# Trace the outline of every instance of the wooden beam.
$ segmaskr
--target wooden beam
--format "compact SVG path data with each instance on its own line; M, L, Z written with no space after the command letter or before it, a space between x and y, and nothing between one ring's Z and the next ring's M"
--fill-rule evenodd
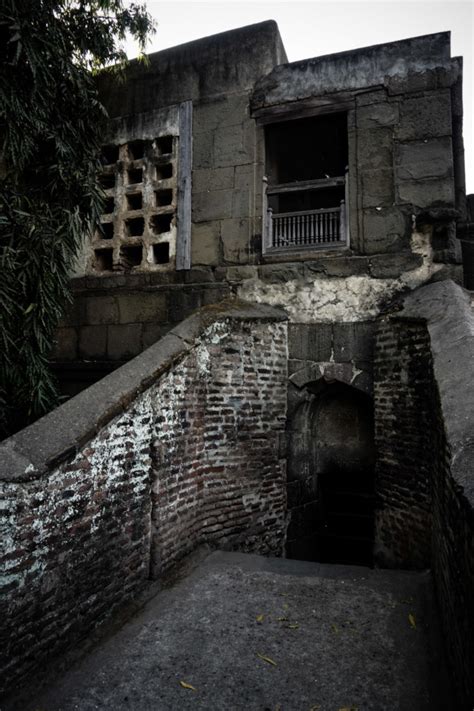
M191 201L192 149L192 101L187 101L180 104L179 109L179 135L178 158L177 199L177 231L176 254L176 270L188 270L191 266Z

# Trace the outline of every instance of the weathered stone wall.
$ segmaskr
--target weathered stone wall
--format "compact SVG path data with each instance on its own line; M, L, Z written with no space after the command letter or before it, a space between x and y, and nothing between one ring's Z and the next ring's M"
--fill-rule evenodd
M114 361L127 359L157 339L166 330L201 304L215 302L231 291L243 299L285 307L294 323L367 321L376 318L388 300L433 278L461 277L455 222L464 210L460 89L463 69L460 60L450 58L449 35L444 33L287 64L276 24L268 22L205 39L152 55L149 66L131 64L127 83L117 86L107 77L101 81L101 94L112 117L122 117L129 128L148 112L159 111L183 101L193 101L193 132L191 235L191 270L182 273L168 270L141 275L139 266L124 274L106 274L74 280L75 308L62 322L55 359L61 362ZM330 112L346 112L348 133L350 248L262 256L262 182L265 172L265 123L285 119L291 146L291 118Z
M377 552L381 563L403 567L430 565L433 569L447 651L458 694L457 708L470 709L474 698L474 618L472 604L474 596L474 443L472 429L474 414L474 320L469 295L450 281L424 287L407 297L401 312L385 322L377 338L374 391L375 395L376 434L379 457L377 468L381 496L378 517Z
M139 591L150 576L157 577L200 543L265 553L282 554L284 544L286 496L280 440L284 426L286 398L287 350L285 316L271 309L233 304L201 311L126 365L0 446L2 504L2 681L7 687L88 632Z

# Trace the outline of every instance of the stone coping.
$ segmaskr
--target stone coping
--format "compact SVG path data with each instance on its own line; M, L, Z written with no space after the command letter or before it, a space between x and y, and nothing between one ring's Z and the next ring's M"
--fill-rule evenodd
M439 394L446 436L451 453L451 470L454 479L461 489L470 506L474 509L474 313L470 303L472 294L449 280L445 280L424 286L411 293L405 298L403 310L393 317L399 319L421 319L426 321L431 343L434 374Z
M229 299L213 305L203 307L175 327L156 343L136 357L32 424L0 443L0 481L28 481L39 477L50 468L73 456L110 421L126 409L135 398L193 349L202 333L215 322L230 319L236 321L287 321L287 316L284 311L270 306Z

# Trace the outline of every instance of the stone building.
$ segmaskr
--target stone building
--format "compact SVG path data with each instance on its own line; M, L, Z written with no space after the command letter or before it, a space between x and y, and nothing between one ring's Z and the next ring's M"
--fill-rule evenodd
M455 223L465 215L462 130L462 59L450 57L448 32L288 64L276 23L268 22L215 36L152 55L149 66L131 64L124 86L105 78L100 88L111 118L100 178L107 196L105 211L91 244L87 244L73 282L75 299L72 311L59 331L56 366L71 393L142 351L198 307L234 295L244 300L282 306L289 315L289 504L293 512L288 533L287 553L306 558L339 556L371 563L373 552L373 339L377 318L398 295L434 279L462 279ZM331 466L336 451L342 452L338 481ZM326 492L323 473L332 471ZM337 491L349 491L338 501ZM331 519L326 510L337 507Z
M150 55L149 65L132 62L123 85L102 77L99 90L111 118L104 144L101 181L106 194L105 209L92 240L85 245L73 279L74 304L59 328L54 363L65 393L72 395L97 382L3 446L9 496L28 481L43 513L39 530L72 505L65 500L49 502L37 477L49 478L48 491L69 490L80 511L80 523L64 518L62 540L79 529L79 553L71 546L67 580L58 573L62 617L70 615L68 594L80 608L83 629L94 624L100 603L111 608L202 542L304 559L434 570L462 700L473 690L472 615L467 601L474 590L472 467L474 444L469 429L472 415L473 326L469 296L453 282L462 283L459 225L468 230L462 134L462 59L450 57L450 33L439 33L288 64L276 23L267 21ZM43 577L26 562L15 580L27 597ZM107 550L106 541L116 553L101 572L83 550ZM74 584L84 571L96 571L94 592ZM75 474L85 486L97 487L92 514ZM57 562L55 543L37 553ZM44 605L56 605L50 581Z

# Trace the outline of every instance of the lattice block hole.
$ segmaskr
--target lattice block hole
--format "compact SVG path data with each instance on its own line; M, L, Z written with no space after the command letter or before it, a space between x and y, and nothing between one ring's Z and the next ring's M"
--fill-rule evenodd
M142 193L134 193L126 196L127 206L127 210L138 210L142 209L143 204Z
M168 242L164 242L153 245L153 262L156 264L165 264L169 263L170 259L170 246Z
M98 271L112 271L113 267L113 249L95 249L94 252L94 269Z
M170 190L161 190L155 192L155 203L157 207L162 207L166 206L171 205L173 197L173 192L170 188Z
M150 224L151 229L154 234L160 234L165 233L170 231L173 217L173 214L169 214L159 215L155 215L151 217Z
M123 268L127 270L140 265L142 261L143 250L142 245L123 245L120 249L120 263Z

